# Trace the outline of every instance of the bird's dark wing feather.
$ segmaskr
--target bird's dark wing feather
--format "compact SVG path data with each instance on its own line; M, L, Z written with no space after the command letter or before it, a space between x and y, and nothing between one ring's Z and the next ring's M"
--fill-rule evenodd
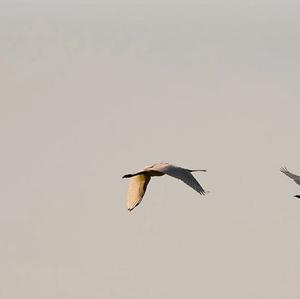
M199 193L202 195L205 195L205 191L195 178L193 176L190 172L190 171L184 168L178 167L173 165L169 165L160 170L162 172L173 177L178 179L182 181Z
M300 185L300 176L294 174L288 171L286 167L283 167L279 170L292 179L298 184Z

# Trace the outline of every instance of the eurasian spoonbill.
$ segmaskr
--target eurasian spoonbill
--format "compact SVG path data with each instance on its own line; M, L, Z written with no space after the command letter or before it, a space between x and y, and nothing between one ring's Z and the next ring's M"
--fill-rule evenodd
M202 195L205 195L205 191L191 173L197 171L201 171L205 172L207 170L194 170L183 168L167 163L158 163L145 167L143 170L136 173L124 175L122 178L131 178L129 185L127 206L129 211L132 211L135 207L139 205L145 193L148 184L152 176L161 176L165 174L181 180Z
M281 167L280 171L284 173L286 175L292 179L299 185L300 185L300 176L294 174L288 171L286 167ZM296 195L293 197L300 198L300 195Z

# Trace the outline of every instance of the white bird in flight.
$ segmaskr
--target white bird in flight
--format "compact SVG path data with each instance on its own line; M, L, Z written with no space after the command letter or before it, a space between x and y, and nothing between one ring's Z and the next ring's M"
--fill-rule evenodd
M128 194L128 198L127 205L128 211L132 211L135 207L139 205L145 193L148 184L152 176L161 176L166 174L181 180L203 196L206 192L201 186L191 173L192 172L201 171L205 172L207 170L192 170L184 168L179 167L168 163L158 163L145 167L143 170L136 173L124 175L122 178L131 178L129 185Z
M280 171L284 173L286 175L292 179L299 185L300 185L300 176L294 174L288 171L286 167L281 167ZM296 195L293 197L300 198L300 195Z

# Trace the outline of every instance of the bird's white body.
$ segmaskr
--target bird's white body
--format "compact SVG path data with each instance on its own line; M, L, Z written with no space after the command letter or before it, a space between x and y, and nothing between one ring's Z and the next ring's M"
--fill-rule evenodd
M202 195L204 195L205 191L193 176L190 172L199 171L206 171L204 170L192 170L184 168L179 167L168 163L157 163L152 165L146 166L143 170L133 174L128 174L122 177L125 178L131 178L130 180L128 192L128 200L127 205L129 211L133 210L141 201L146 191L147 186L152 176L161 176L166 174L181 180Z

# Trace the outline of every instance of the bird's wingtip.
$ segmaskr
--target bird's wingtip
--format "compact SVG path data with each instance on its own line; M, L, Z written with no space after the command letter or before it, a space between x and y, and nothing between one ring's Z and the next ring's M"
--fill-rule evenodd
M281 172L285 172L288 171L286 166L282 166L280 169Z

